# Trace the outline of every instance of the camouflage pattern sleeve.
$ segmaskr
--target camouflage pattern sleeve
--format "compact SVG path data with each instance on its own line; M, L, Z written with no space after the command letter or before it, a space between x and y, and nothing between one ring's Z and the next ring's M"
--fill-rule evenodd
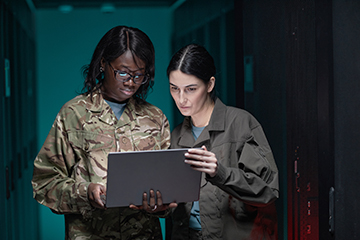
M161 135L162 135L162 139L161 148L164 149L168 149L170 145L170 126L168 120L164 114L163 115L163 121ZM154 214L152 214L160 218L164 218L168 216L171 212L171 209L168 209L162 213Z
M164 113L162 116L162 122L161 137L162 135L161 149L168 149L170 145L170 126L168 120L165 115Z
M80 182L76 183L75 179L71 178L71 173L75 163L75 156L68 140L66 130L64 126L64 120L60 112L57 116L49 133L46 140L34 162L34 169L32 182L33 190L33 197L40 203L48 207L54 212L59 214L70 213L81 213L88 212L92 208L87 199L87 188L90 182Z

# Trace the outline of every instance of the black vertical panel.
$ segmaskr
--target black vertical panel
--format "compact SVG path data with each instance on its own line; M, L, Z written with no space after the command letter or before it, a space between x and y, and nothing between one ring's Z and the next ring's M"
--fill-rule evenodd
M339 240L352 239L360 239L360 221L359 217L360 207L360 193L359 188L360 176L359 172L360 166L359 155L360 157L360 150L359 146L360 140L360 115L358 109L360 109L360 49L359 45L360 41L360 1L351 1L333 0L333 38L334 44L333 48L334 60L334 97L335 151L335 235L335 239Z
M245 104L244 97L244 43L243 36L244 38L243 23L243 0L235 0L234 3L234 33L235 49L234 47L235 53L235 74L236 96L236 106L240 108L244 108Z
M334 187L334 111L334 105L333 101L334 97L333 80L333 58L332 13L332 1L326 0L317 0L315 5L316 15L316 34L317 82L317 98L318 120L318 138L319 156L318 154L319 168L319 239L327 240L334 239L334 235L329 230L329 206L329 193L331 188Z
M333 81L332 64L333 60L332 53L332 10L331 1L316 0L307 2L297 1L288 4L286 10L288 22L287 29L288 33L287 56L287 116L289 173L289 196L288 200L289 212L289 239L330 239L334 237L329 232L329 191L334 179L333 143L334 145L333 124Z
M208 23L207 26L210 30L209 31L209 35L208 46L206 46L207 49L214 59L217 75L215 76L216 78L216 83L215 81L218 98L219 97L226 105L227 103L226 99L227 101L226 94L225 96L221 93L226 92L227 89L224 89L224 84L226 87L225 81L227 80L221 78L221 72L227 70L221 68L221 53L222 47L220 44L221 40L220 33L220 18L215 18Z
M225 19L226 36L225 43L226 47L225 51L226 61L226 66L227 68L223 70L226 71L226 79L222 79L227 82L227 93L228 91L227 99L227 103L232 106L236 106L236 101L237 95L241 95L241 90L237 90L237 80L235 74L236 70L235 59L236 54L234 50L238 43L235 42L235 32L234 30L235 26L235 22L234 18L235 18L234 10L230 10L228 14L226 14Z
M319 185L318 172L319 168L318 151L318 141L319 137L318 133L317 90L317 69L316 46L316 25L315 0L311 1L303 1L297 0L286 3L287 56L286 60L287 92L286 98L287 102L287 147L288 169L288 239L298 240L303 239L314 240L319 238Z

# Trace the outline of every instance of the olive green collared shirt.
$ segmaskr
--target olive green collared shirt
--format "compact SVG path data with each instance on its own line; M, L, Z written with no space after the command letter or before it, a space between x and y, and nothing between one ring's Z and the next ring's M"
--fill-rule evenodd
M252 115L241 109L227 106L217 99L209 122L196 141L192 135L190 117L185 117L183 123L176 127L171 134L171 148L186 148L206 146L207 149L215 154L218 162L217 174L213 177L203 173L202 178L199 203L202 236L206 239L227 240L237 239L241 240L250 239L277 239L277 228L276 211L274 202L279 196L278 170L270 147L260 124ZM172 223L172 240L181 239L190 239L189 220L192 203L179 204L172 214L172 221L166 221Z

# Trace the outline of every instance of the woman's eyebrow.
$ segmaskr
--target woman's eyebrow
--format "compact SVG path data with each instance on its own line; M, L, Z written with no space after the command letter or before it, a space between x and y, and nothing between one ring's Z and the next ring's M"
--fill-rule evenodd
M196 84L192 84L185 86L186 87L193 87L198 85ZM178 86L172 83L169 84L176 87L178 87Z
M119 66L125 68L131 72L134 72L143 70L146 68L139 68L136 70L131 70L128 66L122 65Z

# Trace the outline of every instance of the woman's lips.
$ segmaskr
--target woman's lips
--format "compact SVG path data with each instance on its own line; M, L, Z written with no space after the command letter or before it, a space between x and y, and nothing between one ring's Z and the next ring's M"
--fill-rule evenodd
M122 92L127 95L133 95L134 93L134 91L129 89L121 89Z
M181 107L183 106L178 107L183 110L186 110L190 108L185 106Z

